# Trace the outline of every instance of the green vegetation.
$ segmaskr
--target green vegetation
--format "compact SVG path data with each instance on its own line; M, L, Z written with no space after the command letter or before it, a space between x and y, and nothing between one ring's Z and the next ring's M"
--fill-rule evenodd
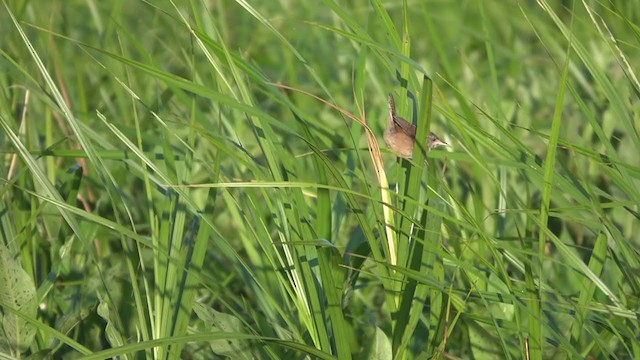
M640 359L640 88L635 67L640 61L640 3L633 1L420 1L386 0L246 1L2 0L0 7L0 353L2 358L245 359L453 359ZM398 160L381 141L388 114L387 93L394 94L400 115L417 124L419 140L432 130L452 146L428 152L415 151L413 160Z

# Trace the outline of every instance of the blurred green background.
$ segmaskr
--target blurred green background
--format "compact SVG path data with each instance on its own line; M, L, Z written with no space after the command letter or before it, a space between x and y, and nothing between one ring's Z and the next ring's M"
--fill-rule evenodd
M0 6L0 229L0 353L7 358L187 358L491 359L640 358L640 191L639 83L635 72L640 56L640 1L404 1L400 0L218 1L76 1L3 0ZM417 125L419 147L430 130L452 145L402 161L387 150L381 137L388 120L387 94L394 94L400 115Z

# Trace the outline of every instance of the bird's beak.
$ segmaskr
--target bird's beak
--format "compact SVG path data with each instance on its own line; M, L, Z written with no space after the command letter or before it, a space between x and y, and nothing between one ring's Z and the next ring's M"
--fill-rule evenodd
M432 148L438 147L441 146L450 146L449 144L439 139L435 139L432 144Z

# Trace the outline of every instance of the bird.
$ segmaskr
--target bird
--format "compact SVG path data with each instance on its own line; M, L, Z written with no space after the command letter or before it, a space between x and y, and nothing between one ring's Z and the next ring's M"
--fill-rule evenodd
M413 157L413 150L415 142L416 132L416 126L396 114L395 104L393 96L390 93L388 97L389 115L388 125L384 133L384 140L388 148L394 152L399 157L410 159ZM428 151L440 146L449 146L449 144L443 141L434 133L430 132L426 142Z

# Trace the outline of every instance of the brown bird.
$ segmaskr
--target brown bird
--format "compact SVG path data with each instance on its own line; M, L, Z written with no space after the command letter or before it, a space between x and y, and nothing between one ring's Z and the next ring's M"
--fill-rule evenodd
M389 110L389 117L388 126L384 133L384 140L387 145L394 153L400 157L412 159L413 154L413 150L415 142L416 130L416 126L396 114L395 104L393 96L390 93L388 98ZM427 140L427 149L430 150L439 146L448 146L448 144L440 139L437 135L431 132Z

